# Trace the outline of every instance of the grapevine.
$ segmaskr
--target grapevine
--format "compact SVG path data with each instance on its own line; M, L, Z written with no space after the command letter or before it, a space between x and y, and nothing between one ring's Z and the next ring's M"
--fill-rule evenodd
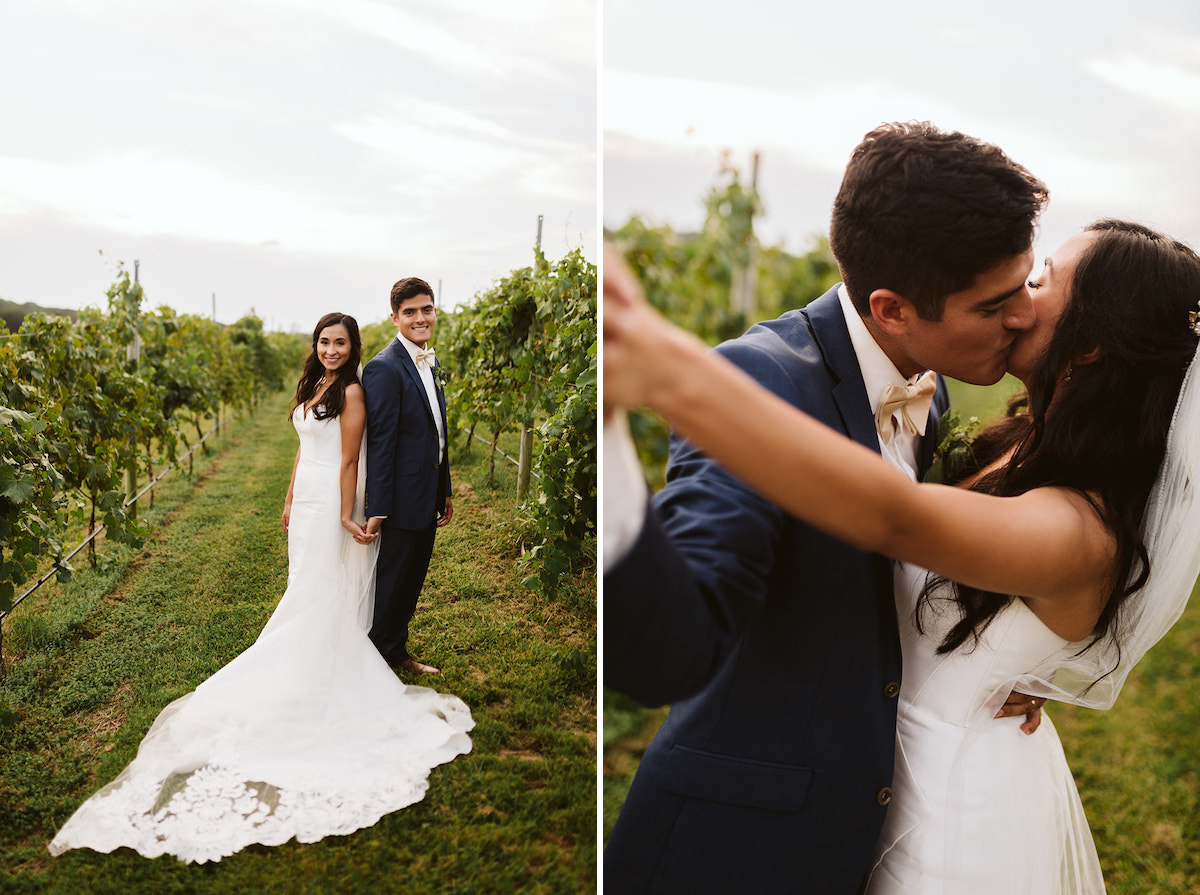
M196 424L225 407L246 407L260 391L278 389L282 376L278 347L262 334L262 321L252 315L225 329L204 318L178 315L167 307L145 314L143 288L122 267L107 294L108 310L84 309L76 322L64 316L26 315L17 336L0 341L0 576L0 614L10 609L16 588L29 579L47 556L58 566L60 579L70 578L60 534L72 520L85 522L90 534L103 525L110 540L138 544L145 533L126 504L125 470L152 477L155 461L174 463L184 421ZM128 347L136 342L141 344L140 357ZM94 540L89 547L91 563L96 562Z
M471 435L480 426L490 435L493 449L501 434L525 423L536 425L540 446L533 466L539 477L539 491L524 502L522 536L530 542L524 559L531 571L528 583L539 582L546 593L556 593L566 576L595 568L597 448L596 268L576 249L552 265L539 250L533 266L514 271L444 321L438 345L440 362L448 369L447 404L452 426Z

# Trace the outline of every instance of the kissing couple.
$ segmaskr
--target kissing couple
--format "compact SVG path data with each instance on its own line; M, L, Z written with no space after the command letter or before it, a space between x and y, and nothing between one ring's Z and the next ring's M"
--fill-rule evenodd
M1200 503L1196 497L1200 399L1197 365L1200 259L1190 247L1135 223L1106 219L1086 226L1033 271L1032 235L1049 193L1043 183L992 145L924 123L880 125L854 150L835 201L829 238L844 281L823 296L710 352L650 309L631 273L609 254L604 271L605 683L645 704L673 707L644 757L606 849L604 887L612 893L1101 893L1105 888L1087 821L1053 723L1039 711L1047 698L1098 708L1111 707L1129 671L1181 614L1200 572ZM923 484L948 400L942 376L991 385L1008 371L1025 385L1003 419L976 438L969 464L945 484ZM660 412L674 427L666 487L649 502L621 411L640 404Z

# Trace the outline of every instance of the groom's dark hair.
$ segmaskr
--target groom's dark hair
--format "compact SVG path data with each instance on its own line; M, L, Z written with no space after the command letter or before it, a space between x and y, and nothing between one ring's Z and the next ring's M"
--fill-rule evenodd
M404 301L417 296L428 295L431 299L435 297L433 291L427 282L417 277L407 277L396 282L391 289L390 302L392 312L396 313Z
M1047 186L995 146L960 133L943 131L928 122L885 123L868 133L852 154L834 205L828 240L850 297L860 314L869 315L869 296L878 288L892 289L912 302L923 319L940 320L947 295L969 288L979 275L1031 248L1035 224L1049 196Z

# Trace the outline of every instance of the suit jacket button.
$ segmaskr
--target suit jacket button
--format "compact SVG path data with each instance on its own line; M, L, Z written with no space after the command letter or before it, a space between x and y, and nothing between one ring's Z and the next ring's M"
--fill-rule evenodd
M889 699L897 697L900 691L900 685L896 682L889 682L884 689L884 696Z
M892 790L888 787L885 786L878 791L876 798L879 805L884 806L888 805L892 796Z

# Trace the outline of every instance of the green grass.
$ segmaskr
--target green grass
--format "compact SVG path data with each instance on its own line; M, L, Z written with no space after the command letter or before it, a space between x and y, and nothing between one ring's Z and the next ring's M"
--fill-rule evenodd
M164 481L149 518L155 533L136 553L106 544L100 569L37 593L5 620L5 651L10 670L0 696L23 715L0 739L0 892L239 892L574 893L595 889L595 587L589 579L573 582L569 601L551 601L521 587L516 549L502 535L515 509L515 472L500 460L494 487L486 485L486 449L452 448L456 517L440 533L412 631L417 653L443 669L434 686L463 698L476 717L472 753L432 771L427 798L358 833L306 845L251 848L213 865L187 866L170 857L148 860L125 848L107 856L79 849L51 859L45 845L81 800L121 771L162 706L189 691L251 643L283 592L286 579L286 543L279 519L296 444L281 394L230 427L212 456L197 460L195 488L178 472Z
M1107 712L1052 705L1050 711L1061 736L1094 834L1110 895L1141 893L1200 893L1200 598L1200 587L1181 619L1130 675L1115 706Z
M1131 674L1113 710L1104 712L1052 704L1050 710L1076 780L1100 858L1109 895L1200 895L1200 590L1178 623ZM630 786L638 761L665 716L665 709L646 710L606 689L603 700L603 836L606 840ZM984 424L1003 413L1009 395L1019 384L1007 378L993 387L980 387L949 380L952 405L963 419L976 415Z
M1006 375L1000 382L990 386L978 386L951 379L946 379L951 401L951 408L964 421L972 416L978 417L983 427L1003 416L1010 395L1022 387L1015 378Z

